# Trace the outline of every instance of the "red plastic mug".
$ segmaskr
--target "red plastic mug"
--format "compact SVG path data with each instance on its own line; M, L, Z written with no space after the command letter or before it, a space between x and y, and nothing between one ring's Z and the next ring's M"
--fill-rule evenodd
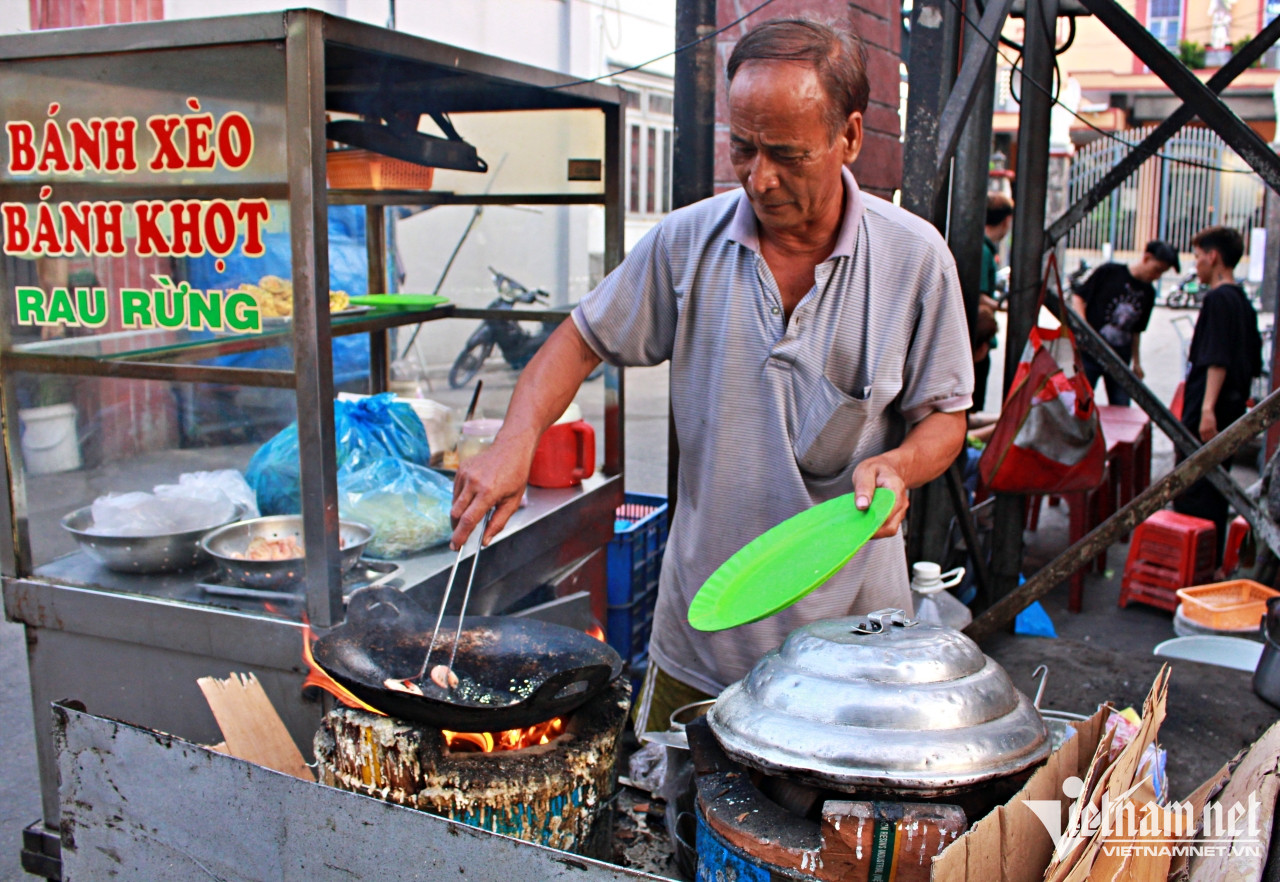
M528 483L533 486L547 488L563 488L577 485L595 471L595 436L593 428L584 420L553 424L544 432L536 449L529 475Z

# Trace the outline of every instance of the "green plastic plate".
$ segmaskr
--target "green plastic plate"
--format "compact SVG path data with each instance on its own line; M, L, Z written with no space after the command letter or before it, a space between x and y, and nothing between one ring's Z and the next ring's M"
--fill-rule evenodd
M886 520L894 506L894 492L878 487L866 512L857 509L853 492L836 497L791 517L748 543L719 567L700 588L688 610L688 622L699 631L718 631L758 621L787 608L821 585L850 560Z
M396 309L421 310L430 309L448 302L448 298L443 295L413 294L372 294L368 295L350 296L350 303L384 309Z

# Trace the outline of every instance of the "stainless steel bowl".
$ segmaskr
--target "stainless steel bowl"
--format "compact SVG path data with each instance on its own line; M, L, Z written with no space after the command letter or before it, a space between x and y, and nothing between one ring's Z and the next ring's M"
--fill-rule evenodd
M91 508L87 506L69 513L61 519L61 526L75 538L82 551L112 571L137 574L152 574L179 571L191 568L210 559L208 553L202 548L200 540L208 531L243 516L243 508L238 506L231 519L194 530L176 533L139 537L107 536L92 532L94 521Z
M247 520L229 524L207 533L199 543L231 580L248 587L280 590L301 582L305 574L305 563L302 557L282 560L250 560L234 556L246 552L251 541L259 537L270 540L295 537L301 546L304 540L301 515L278 515ZM343 520L338 524L342 547L341 568L344 573L352 568L373 536L373 529L359 522Z

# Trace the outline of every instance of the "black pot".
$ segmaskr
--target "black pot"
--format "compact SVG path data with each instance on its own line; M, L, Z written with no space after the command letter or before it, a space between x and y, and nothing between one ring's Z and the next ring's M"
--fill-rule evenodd
M1272 597L1267 602L1267 610L1261 624L1261 630L1264 646L1252 682L1255 693L1273 706L1280 707L1280 597Z

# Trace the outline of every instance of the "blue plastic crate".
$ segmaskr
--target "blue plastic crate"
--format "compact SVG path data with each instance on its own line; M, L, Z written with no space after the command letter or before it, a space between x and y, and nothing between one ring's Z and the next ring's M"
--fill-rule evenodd
M626 493L624 504L616 510L615 533L607 552L608 602L607 640L629 665L641 661L647 653L662 557L668 534L667 500L665 496Z

